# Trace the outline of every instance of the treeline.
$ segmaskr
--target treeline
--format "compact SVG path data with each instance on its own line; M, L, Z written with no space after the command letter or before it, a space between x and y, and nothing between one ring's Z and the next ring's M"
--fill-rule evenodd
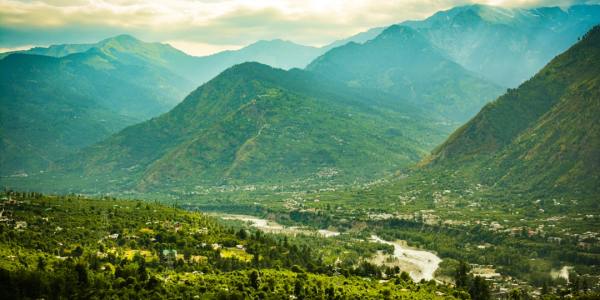
M198 213L141 201L121 201L108 198L95 200L74 195L66 196L48 196L26 193L4 193L0 201L2 220L0 226L0 299L34 299L177 298L239 299L244 298L269 299L289 299L290 294L298 299L317 299L396 298L403 295L418 299L453 298L455 289L430 283L414 283L397 268L381 268L364 261L347 264L326 264L314 245L307 245L279 236L268 235L261 232L224 227L214 219Z

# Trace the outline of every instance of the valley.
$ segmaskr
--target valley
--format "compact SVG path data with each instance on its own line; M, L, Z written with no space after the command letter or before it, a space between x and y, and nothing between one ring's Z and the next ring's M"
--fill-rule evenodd
M516 300L599 299L600 286L600 5L571 3L560 7L472 4L433 10L442 4L433 0L418 20L390 15L386 26L345 28L355 34L330 38L343 25L330 23L273 25L289 16L270 6L257 18L249 7L228 11L236 22L208 20L197 12L202 5L224 8L223 3L198 3L185 18L158 18L165 28L149 27L122 33L104 38L73 38L73 42L40 47L14 48L0 54L0 299L407 299ZM296 27L288 33L322 40L302 45L267 33ZM194 56L172 46L223 48L209 55ZM144 22L155 19L149 14L174 14L156 2ZM142 12L121 2L113 12ZM172 35L182 23L201 31L190 37L191 28ZM115 22L102 25L109 33L123 24ZM44 5L72 13L66 0L64 6ZM202 31L211 22L222 30ZM0 17L0 33L8 25ZM384 6L368 3L382 13ZM39 36L31 33L13 41ZM22 2L18 12L32 5Z
M368 240L376 243L380 243L393 246L393 252L390 256L379 252L372 261L375 265L399 267L402 270L406 271L416 283L422 279L429 280L433 279L433 274L437 269L441 259L434 254L429 252L408 247L405 242L400 241L392 242L386 241L375 235L371 235ZM314 230L294 226L288 227L284 226L272 221L251 216L244 215L214 214L217 218L225 220L237 220L245 223L264 232L294 236L301 235L314 236L324 238L334 238L340 235L340 232L324 229Z

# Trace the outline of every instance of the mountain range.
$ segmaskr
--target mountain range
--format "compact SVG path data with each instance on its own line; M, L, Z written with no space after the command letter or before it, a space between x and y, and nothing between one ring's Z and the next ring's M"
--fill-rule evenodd
M486 103L500 95L507 86L534 73L533 68L576 40L579 34L598 20L598 6L575 6L565 10L550 8L523 10L474 5L440 12L422 21L412 21L384 28L376 28L320 48L304 46L281 40L261 41L236 51L227 51L204 57L190 56L166 44L143 42L125 34L92 44L50 46L6 55L0 61L2 116L0 125L2 177L51 171L25 180L24 188L52 179L52 188L64 188L66 181L73 190L99 191L104 190L193 190L200 186L227 184L301 184L324 182L345 183L370 180L418 162L452 131L475 115ZM567 82L588 81L573 68L572 81L543 82L538 75L519 88L531 96L509 105L504 117L525 114L514 121L483 122L495 118L487 111L517 94L514 89L488 106L454 134L427 159L427 167L437 167L478 158L458 168L478 168L491 163L490 154L497 160L489 170L526 173L508 163L523 155L524 144L509 146L516 140L544 144L549 141L520 137L567 92L557 90ZM496 182L518 181L530 187L543 180L500 179L497 174L478 172L477 176ZM530 82L536 82L557 94L531 94ZM577 175L568 180L548 179L556 184L589 175L591 171L572 169ZM477 142L459 137L476 129ZM543 48L544 43L553 43L553 47ZM255 60L271 64L246 63ZM552 172L559 174L565 165Z
M479 114L452 134L449 139L433 151L426 164L426 168L452 170L474 181L479 180L495 188L526 192L533 192L549 194L560 193L572 195L597 195L600 190L600 125L597 118L600 113L600 40L600 27L596 26L571 48L554 59L531 79L484 107Z
M567 49L592 27L600 22L600 5L575 5L565 8L556 7L520 8L506 8L479 4L456 7L437 13L423 20L412 20L399 23L399 25L411 27L422 34L431 44L439 48L451 59L465 68L501 86L515 87L532 76L554 57ZM361 34L359 37L367 36L371 40L387 27L378 27ZM336 47L344 44L337 42ZM516 70L513 66L520 66Z
M600 5L575 5L565 9L557 7L545 7L528 9L516 8L506 8L482 5L467 5L439 12L424 20L403 22L402 25L411 27L423 34L430 43L443 50L453 61L495 83L507 87L515 87L531 77L554 57L567 49L592 27L600 22Z
M329 181L348 182L362 178L372 178L418 161L432 145L441 140L446 133L443 126L424 111L409 105L388 106L385 95L374 91L354 90L309 72L296 69L287 71L256 63L244 63L228 69L193 92L171 111L157 118L132 126L68 159L56 172L75 177L82 175L86 187L99 188L102 184L111 182L111 188L130 189L147 191L171 189L192 190L196 187L226 184L300 184Z
M101 140L123 128L166 111L176 104L190 86L189 82L159 66L144 64L129 64L102 49L92 48L84 52L71 54L60 58L37 55L14 54L0 60L0 120L0 160L2 167L1 175L8 175L24 172L36 172L45 170L58 158L69 154Z
M268 62L289 67L307 62L312 56L305 54L316 49L279 40L258 42L238 51L228 51L202 58L190 56L166 44L143 42L129 35L121 35L92 44L61 45L3 54L0 64L0 75L2 79L0 94L2 122L0 130L2 171L1 176L32 173L46 170L53 162L82 148L104 139L129 125L155 117L170 110L197 85L191 82L204 82L214 74L238 62L263 58Z
M167 44L159 43L144 42L130 35L123 34L91 44L72 44L54 45L47 47L35 47L31 49L0 54L0 59L15 53L40 55L56 57L60 58L71 54L85 52L91 49L97 49L129 64L147 64L160 66L190 82L193 86L197 86L211 79L226 69L236 64L254 61L284 69L303 68L315 58L331 48L327 46L320 48L302 45L280 39L258 41L238 50L228 50L205 56L195 56L189 55ZM355 37L349 37L346 41L363 40L362 35Z
M351 43L333 49L318 58L307 67L308 70L344 83L349 87L377 89L394 95L392 102L407 102L444 116L451 122L461 123L469 119L486 103L497 96L502 92L502 88L464 69L458 64L447 58L441 50L430 43L418 32L406 26L393 25L386 29L375 38L363 44Z

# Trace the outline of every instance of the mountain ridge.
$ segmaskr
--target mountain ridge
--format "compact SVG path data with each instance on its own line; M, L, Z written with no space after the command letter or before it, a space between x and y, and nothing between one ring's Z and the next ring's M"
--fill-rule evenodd
M185 80L156 65L138 64L131 64L115 59L100 49L91 47L88 51L74 53L61 57L55 57L31 54L15 53L0 60L0 74L2 78L0 98L2 119L0 135L4 145L0 159L3 163L2 175L13 175L17 173L29 174L44 171L58 159L96 142L127 126L164 112L173 106L189 85Z
M401 22L402 25L409 26L420 32L433 44L441 49L455 61L464 67L502 86L515 87L532 76L555 56L565 51L592 27L600 22L600 5L576 5L563 9L556 7L541 7L529 9L519 8L505 8L483 5L466 5L439 12L423 20Z
M443 115L452 122L463 122L473 115L491 98L500 93L501 88L480 78L475 74L463 68L451 60L441 51L430 43L417 31L407 26L393 25L384 30L374 39L363 44L351 43L333 49L316 59L306 69L310 71L343 82L348 86L365 88L380 89L395 96L394 103L406 102Z
M598 149L600 145L600 131L594 116L598 111L598 97L600 90L600 27L596 26L585 35L581 41L553 60L533 78L484 107L479 114L455 132L435 150L425 163L432 168L456 168L468 173L467 169L479 170L472 174L500 186L520 187L524 190L541 190L572 191L576 189L590 193L600 192L596 184L600 178L598 171ZM462 168L458 165L472 166Z
M230 68L192 92L181 103L168 113L125 129L106 140L85 149L75 156L66 160L50 175L59 178L79 177L80 189L90 191L110 186L114 189L125 190L152 191L176 189L193 190L197 187L218 184L275 184L310 183L316 180L338 182L351 181L391 171L419 160L434 143L442 138L446 129L420 110L406 105L393 107L377 106L377 94L371 94L366 98L362 91L355 92L309 72L298 70L285 71L257 63L243 63Z

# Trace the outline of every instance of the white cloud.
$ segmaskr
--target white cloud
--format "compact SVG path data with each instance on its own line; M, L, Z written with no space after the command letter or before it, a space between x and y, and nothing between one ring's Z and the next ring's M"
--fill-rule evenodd
M376 26L383 26L409 19L419 19L424 18L439 10L473 2L505 6L564 5L572 3L568 0L352 0L173 0L166 1L154 0L38 0L31 1L0 0L0 30L13 34L0 39L0 46L17 46L21 44L63 42L61 35L77 39L70 42L90 41L95 37L128 32L150 41L171 41L190 53L205 53L221 49L230 49L261 39L283 38L310 45L321 45ZM43 33L45 40L40 40Z

